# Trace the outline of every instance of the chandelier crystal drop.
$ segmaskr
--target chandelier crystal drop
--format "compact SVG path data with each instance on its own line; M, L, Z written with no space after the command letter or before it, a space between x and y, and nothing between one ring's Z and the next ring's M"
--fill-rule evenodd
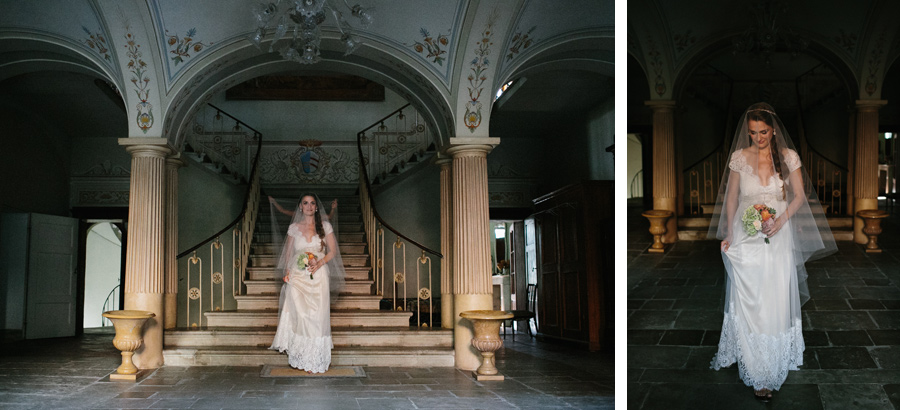
M260 3L252 7L251 11L255 19L257 27L249 39L256 47L262 49L262 42L266 40L266 33L274 26L274 32L267 52L278 52L284 59L305 64L313 64L320 61L321 25L327 20L327 15L331 14L341 35L339 40L345 49L344 55L350 55L359 48L362 43L353 32L353 28L340 10L332 4L335 0L279 0L273 3ZM352 18L356 19L361 27L365 28L371 24L373 8L365 8L359 5L349 6L345 0L341 0Z

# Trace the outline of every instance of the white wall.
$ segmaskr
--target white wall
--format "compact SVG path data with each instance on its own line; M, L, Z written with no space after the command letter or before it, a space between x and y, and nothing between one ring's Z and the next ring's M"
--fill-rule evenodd
M114 232L111 224L107 222L97 224L91 227L87 235L85 269L84 324L85 328L101 327L103 319L101 315L107 297L112 289L119 284L121 269L121 260L122 244ZM118 309L119 291L115 291L107 310L113 310Z
M642 145L636 134L627 134L627 177L626 182L628 185L628 197L643 197L643 191L631 192L631 183L637 173L642 170Z

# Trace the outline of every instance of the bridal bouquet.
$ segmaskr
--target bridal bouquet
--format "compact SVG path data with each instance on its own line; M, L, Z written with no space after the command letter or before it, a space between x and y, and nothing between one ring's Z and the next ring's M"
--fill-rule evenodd
M749 236L754 236L765 227L771 227L774 223L774 217L776 213L774 209L761 204L757 204L751 206L746 209L742 217L743 226L745 233ZM769 245L769 238L765 237L765 243Z
M311 252L299 252L297 259L297 266L299 270L303 270L308 268L309 264L316 260L316 256ZM310 279L313 279L313 275L314 274L310 273Z

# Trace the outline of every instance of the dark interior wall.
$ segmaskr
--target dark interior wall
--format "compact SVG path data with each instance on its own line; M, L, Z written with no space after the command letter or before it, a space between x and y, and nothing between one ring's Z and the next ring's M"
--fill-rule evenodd
M441 248L440 201L440 167L433 164L423 164L423 167L413 173L407 178L375 194L376 207L385 222L410 238L431 249L440 252ZM417 289L415 279L417 260L422 254L418 247L406 242L406 266L408 279L406 296L415 297ZM431 257L432 294L440 296L440 279L441 259L429 253L425 256ZM386 275L390 275L392 245L398 237L385 229L385 269ZM422 288L426 285L428 264L418 266L422 274L420 278ZM397 265L402 267L402 258L398 252ZM388 283L385 290L387 297L390 292Z
M38 113L27 111L6 96L0 94L0 121L5 125L2 139L3 149L0 157L0 199L0 211L9 212L31 212L62 216L69 216L70 138L63 132L53 127L53 122Z

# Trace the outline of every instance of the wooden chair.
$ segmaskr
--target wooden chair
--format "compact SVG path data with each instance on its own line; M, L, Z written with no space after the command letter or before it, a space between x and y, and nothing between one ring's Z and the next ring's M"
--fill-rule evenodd
M515 323L522 321L526 321L526 329L530 337L534 337L531 331L531 320L536 318L535 314L537 293L537 284L528 284L526 288L526 310L512 310L511 313L515 316L509 320ZM504 338L506 335L506 325L504 322ZM515 329L512 333L514 342L515 339Z

